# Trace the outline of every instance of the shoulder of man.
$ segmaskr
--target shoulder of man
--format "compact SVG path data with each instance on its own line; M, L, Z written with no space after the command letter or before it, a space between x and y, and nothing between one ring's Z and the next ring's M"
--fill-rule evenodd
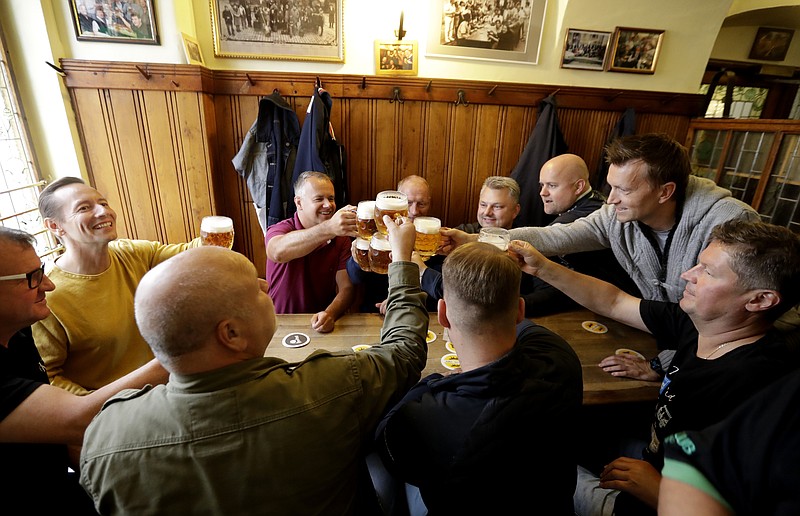
M145 394L151 391L154 387L148 384L139 389L125 389L119 392L107 400L103 405L101 409L101 412L110 406L119 403L142 397Z

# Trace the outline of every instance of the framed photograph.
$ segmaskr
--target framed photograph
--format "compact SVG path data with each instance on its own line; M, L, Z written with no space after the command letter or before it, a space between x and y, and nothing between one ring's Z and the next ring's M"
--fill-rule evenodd
M97 2L93 0L69 0L76 35L78 40L112 42L120 43L159 44L155 12L154 0L142 0L123 2Z
M266 2L247 0L211 0L212 26L215 56L223 57L312 61L344 62L344 51L342 21L344 0L285 0Z
M609 70L616 72L623 72L647 74L654 74L664 35L664 30L617 27L614 33L612 45Z
M749 59L774 61L780 61L784 60L793 37L794 29L788 29L760 27L757 32L749 55Z
M496 0L473 0L469 2L463 2L459 0L430 0L431 10L426 56L436 57L460 58L512 62L523 64L537 64L539 55L541 36L546 8L546 0L519 0L500 2Z
M183 42L184 50L188 65L191 64L205 66L205 64L198 41L194 38L185 33L181 33Z
M376 75L417 75L418 71L417 46L417 41L375 41Z
M608 47L611 36L611 32L592 31L569 28L566 35L561 63L562 68L580 69L599 71L604 70Z

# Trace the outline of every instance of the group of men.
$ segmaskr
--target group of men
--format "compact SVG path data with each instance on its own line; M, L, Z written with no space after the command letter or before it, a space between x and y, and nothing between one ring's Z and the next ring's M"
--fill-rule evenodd
M386 216L393 261L372 305L386 314L379 344L359 353L317 351L298 364L264 356L276 326L275 313L312 313L311 328L329 333L358 296L347 267L356 230L356 212L350 205L337 210L333 185L324 173L304 172L295 184L296 215L268 229L266 282L245 257L225 249L116 239L116 216L100 193L75 178L55 181L44 190L39 206L46 224L67 249L46 274L26 233L0 228L0 379L3 383L0 440L9 470L24 472L1 485L6 499L105 514L186 512L237 513L387 513L412 485L420 498L405 507L413 512L540 512L548 514L636 514L682 507L678 494L689 482L730 510L763 499L764 483L737 469L736 486L753 486L747 497L737 496L704 445L718 443L728 416L752 422L746 399L797 367L796 357L772 322L800 298L800 240L789 230L759 222L754 211L709 181L692 177L685 148L664 134L619 138L608 147L610 191L606 201L589 187L587 167L577 155L553 158L541 171L541 194L547 213L560 216L546 228L512 228L519 206L519 187L508 178L490 177L481 188L477 222L441 231L443 261L425 264L413 254L415 231L411 218L428 214L431 196L426 181L414 176L398 185L409 197L409 218L396 223ZM636 456L613 458L601 472L578 467L578 418L582 397L581 365L567 341L527 319L530 306L525 277L535 293L548 292L655 335L661 348L675 349L671 363L660 364L626 356L609 357L599 364L610 374L662 381L648 441ZM420 378L426 363L426 334L430 315L426 297L460 357L461 373ZM580 265L581 252L602 250L634 282L632 287ZM475 239L485 225L512 229L508 253ZM392 480L383 484L364 458L373 453ZM781 379L781 401L796 399L797 388ZM93 321L108 321L105 340L95 341ZM666 442L668 478L660 483ZM66 467L77 470L87 499ZM55 496L41 500L42 481ZM698 432L719 422L709 438ZM797 492L780 491L790 502Z

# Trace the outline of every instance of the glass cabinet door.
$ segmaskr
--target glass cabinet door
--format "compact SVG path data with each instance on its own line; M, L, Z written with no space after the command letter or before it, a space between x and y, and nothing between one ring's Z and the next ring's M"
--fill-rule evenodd
M800 135L794 134L785 134L781 142L775 165L770 175L759 211L764 221L775 224L788 227L796 232L800 232L800 210L798 210L798 201L800 197Z

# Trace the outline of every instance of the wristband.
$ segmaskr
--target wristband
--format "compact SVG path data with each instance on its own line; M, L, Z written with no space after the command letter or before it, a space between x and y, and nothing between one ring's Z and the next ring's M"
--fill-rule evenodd
M660 376L664 376L665 375L665 371L663 370L661 362L659 357L657 356L655 357L649 361L650 368L654 371Z

